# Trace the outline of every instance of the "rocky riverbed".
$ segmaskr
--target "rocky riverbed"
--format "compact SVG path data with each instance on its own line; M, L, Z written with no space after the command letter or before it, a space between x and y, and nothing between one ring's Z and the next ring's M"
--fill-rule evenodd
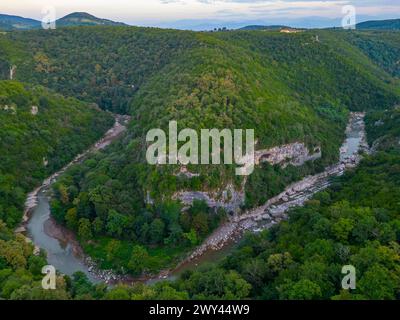
M340 150L340 161L336 164L329 167L323 172L318 174L306 177L300 181L289 185L283 192L267 201L264 205L233 216L229 221L222 225L217 229L194 251L177 267L177 270L194 263L210 250L220 250L225 246L234 242L238 241L246 230L257 232L270 227L287 218L287 211L291 208L302 205L316 193L328 187L330 177L342 175L346 169L355 167L359 162L362 156L361 153L369 153L369 148L366 139L365 127L364 122L365 113L351 113L350 117L346 130L346 138Z
M49 263L53 264L57 269L66 274L71 274L77 271L84 271L92 281L101 281L111 284L122 282L130 284L136 281L147 281L151 282L173 276L186 267L194 266L210 257L214 259L213 252L222 252L227 247L238 241L246 231L258 232L274 225L287 218L287 211L292 207L304 205L315 193L328 187L330 177L340 175L347 169L357 165L361 157L359 151L370 152L366 140L364 121L364 113L351 113L350 118L346 131L346 139L340 149L340 161L336 164L329 167L323 172L303 179L290 185L280 194L270 199L262 206L240 213L236 209L234 215L225 223L217 229L195 250L173 270L164 270L156 276L145 276L138 278L117 275L110 270L100 270L92 259L84 255L83 251L73 233L55 222L50 215L47 192L60 175L72 165L81 161L91 152L103 149L119 136L126 129L125 125L130 119L126 116L117 116L114 127L107 132L103 138L85 152L79 155L65 167L45 180L42 185L31 192L27 197L23 222L16 232L27 234L27 241L32 241L36 246L36 253L41 248L47 251ZM188 204L195 198L191 196L201 197L215 206L227 204L224 200L229 198L234 205L232 211L242 202L244 194L240 193L236 194L233 186L228 187L226 193L222 195L220 204L212 200L208 194L180 194ZM301 151L302 155L310 160L319 157L320 150L315 149L312 155L300 145L293 145L293 151ZM292 149L288 144L285 148L286 153ZM34 216L40 212L42 216Z
M245 200L245 188L247 180L245 176L243 182L238 190L231 184L229 184L221 190L213 191L193 191L187 190L176 192L172 198L180 201L187 207L192 205L194 200L205 201L210 208L222 208L227 212L236 214L240 213L240 209ZM284 168L289 164L296 166L300 166L309 161L314 161L320 158L322 154L320 147L315 147L312 154L304 144L305 143L296 142L280 146L276 146L272 148L255 151L254 158L254 163L258 165L263 162L267 162L273 165L279 165ZM180 172L176 175L183 175L190 179L191 178L199 175L188 172L185 167L181 167Z

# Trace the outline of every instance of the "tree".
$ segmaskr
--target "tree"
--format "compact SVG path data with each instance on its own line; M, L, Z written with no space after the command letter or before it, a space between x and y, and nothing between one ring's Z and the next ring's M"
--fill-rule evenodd
M188 293L184 291L179 291L171 286L171 284L167 282L159 282L155 284L155 288L156 292L154 298L152 299L159 300L189 300Z
M321 288L315 283L310 280L306 279L302 279L283 290L287 292L285 292L282 297L283 299L300 300L308 300L319 299L322 297Z
M91 238L93 237L92 233L90 220L85 218L81 218L79 221L78 235L84 239L86 240Z
M191 232L185 233L183 234L184 238L186 238L192 246L196 245L197 244L199 240L197 236L196 230L193 228L189 231Z
M121 214L114 210L110 210L108 214L108 219L106 227L107 231L110 235L113 235L118 237L122 237L124 233L126 233L129 223L129 219L128 217Z
M68 204L69 202L69 197L67 188L62 184L61 183L58 187L58 191L60 195L60 199L63 204Z
M277 273L286 268L293 262L291 256L289 252L285 252L284 254L273 254L268 257L267 263L267 267L269 271L276 274Z
M113 239L114 240L109 241L105 248L106 254L106 260L109 262L113 262L114 261L117 254L121 248L121 242Z
M69 208L65 216L66 223L68 228L74 230L77 228L78 224L77 214L77 210L74 206L74 208Z
M206 213L202 212L196 214L193 218L192 224L195 229L199 235L204 236L209 232L208 221L208 217Z
M370 299L377 300L381 300L396 299L396 294L400 288L400 276L380 265L376 264L370 267L362 276L357 285L357 290L363 295Z
M261 288L264 282L267 271L267 269L263 260L259 259L251 259L245 263L243 268L243 272L242 273L246 281L247 281L251 284L253 288L258 289L256 288Z
M71 286L71 290L72 296L76 299L81 299L84 297L89 297L93 294L95 289L94 287L87 277L85 273L81 272L75 272L72 277Z
M164 241L165 244L174 244L179 243L182 239L183 235L183 231L181 227L178 223L173 223L169 225L169 236Z
M146 268L148 264L150 258L147 251L144 247L137 245L133 247L130 260L129 259L128 267L133 274L138 275L142 274L143 272Z
M104 225L103 221L100 217L96 217L93 221L92 224L93 230L96 235L101 234L103 231Z
M157 218L150 224L149 232L150 240L153 243L159 243L163 241L164 235L165 224L164 223L161 219Z
M0 240L0 257L4 258L9 265L15 269L20 268L25 268L27 263L22 246L19 242L14 240L10 241L6 241Z
M339 220L332 226L332 230L334 234L339 241L347 242L349 234L353 229L354 225L354 221L350 219L346 218L339 218Z
M106 294L104 299L107 300L130 300L130 296L129 289L127 286L121 285L119 285L112 289Z
M188 291L191 298L200 299L243 299L247 297L251 289L251 285L244 280L235 270L227 271L220 268L211 268L211 269L194 272L185 282L185 286Z

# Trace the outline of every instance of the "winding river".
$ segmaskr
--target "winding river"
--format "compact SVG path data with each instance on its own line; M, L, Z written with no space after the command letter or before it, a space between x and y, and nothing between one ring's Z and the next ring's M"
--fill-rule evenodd
M97 142L84 152L78 155L69 163L60 170L43 181L42 185L37 188L28 194L25 205L25 209L22 224L16 229L16 233L20 233L25 235L28 242L32 242L35 246L35 253L37 253L42 249L46 252L48 263L54 266L57 271L67 275L71 275L78 271L84 272L92 282L99 282L103 280L96 273L88 271L94 267L89 266L81 248L73 233L55 222L51 215L50 210L51 186L63 172L73 165L81 162L86 159L89 154L104 149L116 139L126 130L126 125L130 120L130 116L120 115L114 115L115 119L114 126L106 132L104 136Z
M294 183L286 187L284 191L278 195L268 200L264 205L247 211L235 216L215 230L194 252L184 260L169 274L169 278L173 279L182 272L188 269L192 269L205 262L213 262L226 255L233 250L246 231L255 232L259 232L272 226L287 218L287 212L290 208L301 206L315 194L329 186L331 177L342 175L346 169L356 167L361 159L360 150L366 153L370 153L366 138L364 119L365 114L355 112L350 114L349 122L346 128L346 138L340 149L340 159L338 163L328 167L321 173L306 177L300 181Z
M369 151L365 138L364 119L364 113L351 113L349 123L346 130L346 138L340 150L340 162L327 168L324 172L308 177L287 187L282 193L271 199L264 205L235 216L216 230L194 251L173 270L166 271L151 279L146 279L149 283L167 278L174 279L184 270L196 268L200 264L207 262L214 262L225 256L232 251L243 235L245 231L258 232L275 224L287 218L287 211L292 207L301 206L317 192L329 186L330 177L342 174L346 168L356 166L360 159L359 150ZM108 131L102 139L84 153L78 156L70 163L58 172L45 180L43 184L28 195L23 223L16 231L25 234L29 241L33 241L37 252L41 249L46 250L48 262L63 274L70 275L78 271L84 272L92 282L104 281L108 283L119 280L111 272L96 270L94 265L89 263L72 232L57 224L51 216L49 202L51 195L51 184L70 166L83 160L90 153L104 148L121 135L126 129L125 125L130 119L126 116L116 116L115 126Z

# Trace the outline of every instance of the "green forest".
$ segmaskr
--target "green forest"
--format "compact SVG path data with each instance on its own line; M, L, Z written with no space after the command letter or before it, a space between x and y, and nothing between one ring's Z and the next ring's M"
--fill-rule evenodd
M0 297L8 299L38 299L43 298L82 299L396 299L399 295L399 251L400 223L398 215L399 163L399 71L400 33L380 31L350 32L331 30L311 30L294 34L266 31L197 32L117 26L103 27L76 27L47 30L16 31L0 35L0 146ZM85 252L95 260L101 268L137 276L155 274L161 270L174 267L188 252L197 246L228 217L228 211L209 209L204 202L196 202L182 213L183 205L171 197L179 190L213 191L222 189L231 182L238 190L244 181L235 175L232 166L189 166L190 171L201 174L193 178L176 175L179 166L149 166L145 159L145 133L152 128L166 128L170 120L177 120L179 128L233 128L255 129L258 150L293 142L303 142L310 150L321 146L322 158L299 167L258 166L245 185L246 200L243 209L256 207L282 191L287 185L338 161L349 111L366 111L368 141L378 152L365 159L358 168L335 180L329 189L316 195L305 207L291 210L288 221L258 235L248 235L234 252L218 264L202 266L199 270L186 272L175 282L161 282L151 286L139 284L132 287L118 286L109 290L106 285L92 285L81 272L71 277L59 277L59 289L48 293L40 289L40 265L46 257L33 255L33 248L10 231L20 222L26 193L93 143L113 124L112 112L133 116L125 135L106 149L71 167L55 184L51 207L54 218L76 234ZM359 288L352 294L340 291L341 267L345 261L360 265ZM7 80L14 65L14 81ZM155 202L151 205L145 200L149 195Z
M105 112L101 112L99 108L79 101L73 98L67 98L36 85L28 85L14 81L0 81L0 203L0 219L7 223L10 227L16 226L21 220L26 193L38 186L45 178L66 164L100 137L113 123L113 118Z
M20 299L139 299L297 299L339 299L343 300L372 299L398 299L400 292L399 246L400 232L399 206L400 202L400 153L389 148L365 158L358 168L335 180L330 188L318 194L303 207L292 209L288 220L260 234L248 234L233 253L214 265L203 265L194 271L186 271L174 282L159 282L151 286L138 283L133 286L120 285L108 290L104 284L92 285L83 273L78 273L71 277L58 278L59 285L55 291L45 291L39 288L38 280L40 276L38 269L44 257L32 256L29 246L16 239L9 240L0 254L3 260L3 268L0 272L1 296L5 298ZM341 289L341 266L348 263L357 265L357 290L349 292ZM134 253L142 258L143 252L138 248L133 248ZM7 239L3 224L1 238ZM19 249L11 251L10 247Z

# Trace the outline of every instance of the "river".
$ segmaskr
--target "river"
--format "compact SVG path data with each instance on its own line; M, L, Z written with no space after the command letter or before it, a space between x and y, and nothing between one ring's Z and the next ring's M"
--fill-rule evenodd
M54 266L57 271L67 275L71 275L78 271L84 272L92 282L99 282L103 279L93 272L88 271L94 267L89 266L81 248L73 233L55 222L51 215L49 202L51 195L51 187L60 175L73 165L83 161L92 153L103 149L120 136L126 129L126 125L130 120L130 116L120 115L114 115L115 119L114 126L106 132L102 138L84 152L78 155L69 163L61 169L43 181L42 185L37 188L27 195L23 220L22 224L16 229L16 233L20 233L25 235L27 240L35 245L35 251L36 255L40 249L46 251L48 263Z
M278 195L270 199L263 205L235 216L221 226L216 230L189 256L184 260L170 273L168 278L173 279L182 272L189 269L194 269L200 264L207 262L215 262L228 254L232 251L243 236L246 231L255 232L259 232L272 226L287 218L287 213L289 209L297 206L301 206L316 193L328 187L332 177L342 175L346 169L356 167L361 159L360 150L369 154L369 149L366 138L364 119L365 113L351 113L348 124L346 128L346 138L340 149L340 154L338 163L326 168L324 172L307 177L286 187L284 191Z
M47 254L47 260L49 264L54 266L58 271L64 274L71 275L75 272L80 271L84 272L92 282L98 282L101 280L92 273L88 271L88 267L83 261L83 254L75 242L74 238L68 237L68 233L55 237L54 230L60 230L54 228L52 233L48 231L51 230L50 225L54 222L50 214L49 198L50 198L48 189L44 189L39 192L37 196L37 206L33 209L27 228L27 233L28 235L36 246L45 250Z
M307 177L289 186L279 195L271 199L264 205L235 216L215 230L206 240L173 270L164 271L152 279L145 279L149 283L168 278L172 280L185 270L197 268L201 264L208 262L216 262L233 250L246 231L257 232L268 228L286 218L288 209L302 205L317 192L329 186L330 177L342 174L346 168L357 166L360 159L359 150L369 151L365 136L363 113L352 113L346 131L346 138L340 150L340 162L329 167L322 173ZM109 130L103 138L84 153L76 157L73 161L58 172L45 180L43 184L28 195L23 223L18 232L25 233L38 249L46 250L48 262L63 274L70 275L78 271L84 272L92 282L104 281L109 283L124 279L114 275L109 271L96 270L94 264L89 263L72 232L57 224L51 216L49 202L52 183L70 166L83 160L92 151L103 149L121 134L125 129L125 125L130 119L119 116L113 128ZM132 283L133 278L126 282Z

